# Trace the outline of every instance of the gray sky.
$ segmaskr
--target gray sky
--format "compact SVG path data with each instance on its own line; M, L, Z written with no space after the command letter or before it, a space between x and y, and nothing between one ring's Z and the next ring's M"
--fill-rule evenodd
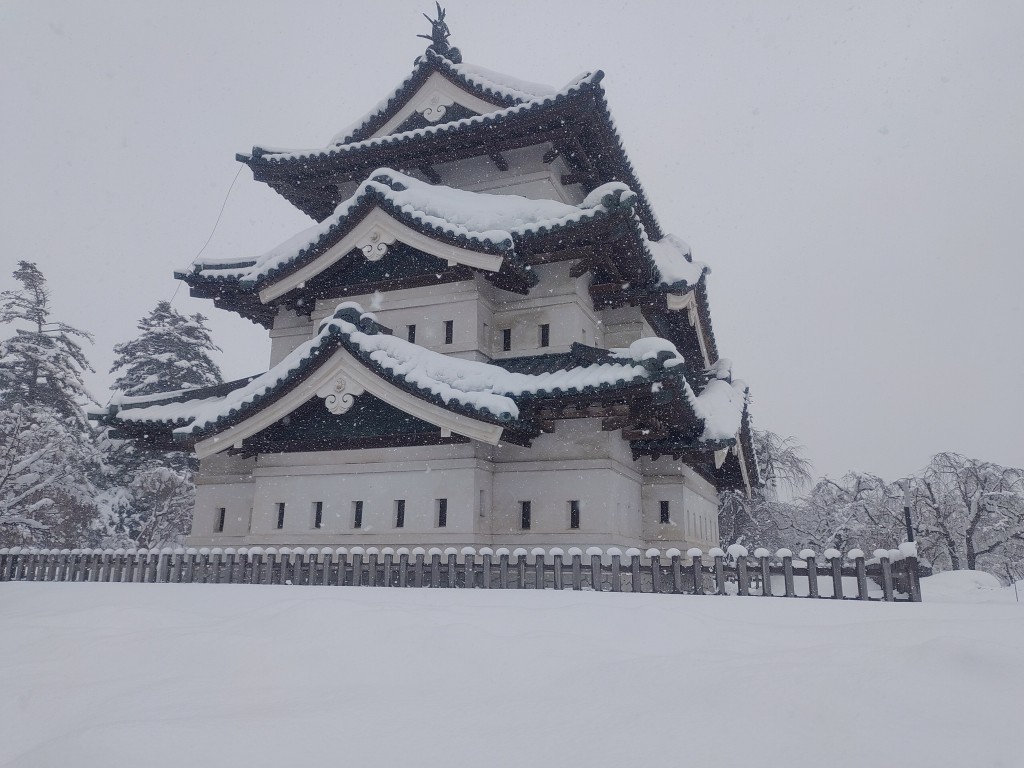
M609 100L629 154L665 229L683 237L712 268L709 291L719 349L752 388L754 423L803 440L819 472L835 475L853 467L893 478L920 469L934 452L949 450L1024 467L1024 298L1024 3L794 3L490 2L448 1L452 41L471 63L559 87L581 71L603 68ZM134 336L136 321L176 289L171 271L188 265L207 239L239 167L233 156L257 143L287 147L317 147L389 93L411 70L433 2L55 2L8 0L0 4L0 143L6 158L0 223L0 285L7 286L18 259L36 260L51 282L56 316L95 333L93 390L105 402L112 345ZM241 169L205 256L255 256L312 222ZM269 352L265 331L190 297L181 289L175 307L208 315L230 379L265 369Z

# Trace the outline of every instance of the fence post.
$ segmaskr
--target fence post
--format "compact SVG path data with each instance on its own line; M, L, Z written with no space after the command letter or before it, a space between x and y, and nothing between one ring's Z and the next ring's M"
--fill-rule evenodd
M804 560L806 566L808 582L808 597L815 598L819 597L818 582L818 576L816 558L816 554L813 550L807 549L802 549L799 554L800 559Z
M301 548L294 548L292 551L292 572L291 583L294 585L302 585L304 559L305 551Z
M582 567L581 563L583 551L577 547L572 547L568 550L568 554L571 559L572 590L577 591L582 590Z
M496 553L499 559L499 589L509 589L509 584L508 576L509 570L509 565L510 551L506 548L499 548Z
M488 547L483 547L480 551L482 562L481 589L491 589L492 573L493 550Z
M853 549L846 556L855 562L858 595L857 600L869 600L866 572L865 557L863 550L858 549Z
M71 562L70 577L67 581L76 582L81 581L84 575L83 560L83 550L80 548L75 548L71 550ZM22 560L23 576L26 565L27 552L22 552Z
M642 591L641 574L641 554L639 549L635 548L627 548L625 555L630 561L631 587L631 591L635 593Z
M445 580L448 589L457 587L457 568L456 559L459 551L452 547L446 547L442 553L445 561Z
M554 547L549 552L553 561L553 587L557 590L564 590L564 582L563 563L564 551L560 548Z
M840 552L834 548L830 548L823 553L830 566L833 586L833 599L838 599L840 600L844 598L842 580L842 556Z
M319 583L320 587L329 585L329 581L332 564L334 550L329 547L322 547L319 551L319 559L321 571L321 577Z
M369 587L377 587L379 549L375 547L370 547L366 549L366 561L368 574L367 581Z
M10 548L0 548L0 582L9 580L10 563L11 561Z
M876 549L873 553L874 557L879 561L883 594L883 600L890 603L894 600L891 564L888 550L882 549Z
M434 547L428 550L428 555L431 561L430 568L430 588L441 588L441 560L443 552L439 547Z
M363 586L363 559L365 552L364 548L356 546L351 548L350 552L351 556L352 578L351 582L352 586Z
M134 548L128 548L125 552L125 564L121 579L122 583L135 583L137 579L138 550Z
M402 547L397 550L397 554L399 558L399 587L404 588L408 586L408 575L409 553L408 548Z
M275 573L278 556L278 550L274 547L267 547L264 552L265 556L263 568L263 572L262 583L268 585L274 584Z
M34 548L27 548L22 555L22 567L25 581L35 581L36 562L38 554L38 549Z
M525 589L526 581L526 564L527 550L523 548L516 548L511 555L516 559L517 569L516 589Z
M543 590L546 586L546 581L544 569L545 565L545 549L537 547L532 549L531 554L534 559L534 588L538 590Z
M414 574L414 587L423 587L424 581L425 560L426 550L421 547L415 547L412 552L415 559Z
M148 583L156 583L157 579L160 553L161 549L150 548L146 572L146 576L144 580Z
M716 594L721 595L726 595L725 583L724 561L725 553L720 547L716 547L709 550L709 556L714 559L714 566L716 590Z
M747 548L739 544L733 544L728 547L727 552L729 556L735 560L738 584L738 594L742 596L749 595L749 579L747 558L749 554Z
M661 593L662 589L661 584L661 577L660 552L658 549L650 548L645 553L651 564L652 582L652 593L657 594Z
M693 590L692 594L697 595L705 594L703 578L703 566L702 561L703 553L700 548L691 548L687 551L687 555L691 560L691 569L693 581Z
M677 548L672 547L666 550L665 557L668 558L671 577L671 586L670 593L679 594L683 594L682 552Z
M772 590L769 558L771 553L765 548L757 548L754 553L754 557L758 559L762 582L762 596L772 596Z
M472 589L476 587L475 570L475 562L476 550L472 547L462 547L462 554L464 559L465 585L466 589Z
M210 583L217 584L221 583L222 573L223 549L219 547L215 547L210 550L208 558L208 563L206 583Z
M781 548L776 551L776 557L782 561L784 576L784 581L785 597L795 597L794 579L792 559L793 557L791 549Z
M586 554L590 557L591 577L591 584L593 591L603 591L602 576L602 550L597 547L590 547L586 550Z
M607 554L611 557L611 592L621 592L621 560L622 554L620 549L612 547L607 550Z
M337 562L337 586L344 586L347 580L348 560L349 550L344 547L339 547L335 549L335 558ZM390 548L385 551L385 557L389 579L390 577L390 566L391 562L390 558L393 558L394 552Z
M920 584L916 543L912 542L905 542L899 545L899 550L905 557L905 564L910 589L909 596L911 602L921 602L922 598Z

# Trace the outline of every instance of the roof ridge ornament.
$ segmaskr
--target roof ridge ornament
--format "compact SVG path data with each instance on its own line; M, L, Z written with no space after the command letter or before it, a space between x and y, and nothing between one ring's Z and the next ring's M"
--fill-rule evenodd
M458 48L451 47L448 41L450 30L445 20L446 10L440 6L439 2L435 2L437 13L437 19L432 19L426 14L422 14L433 27L430 35L419 34L418 37L430 40L432 44L426 49L457 64L462 62L461 53Z

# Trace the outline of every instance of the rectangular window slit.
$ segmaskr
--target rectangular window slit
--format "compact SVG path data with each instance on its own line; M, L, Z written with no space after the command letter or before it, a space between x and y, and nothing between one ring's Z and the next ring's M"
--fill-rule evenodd
M666 500L662 500L660 503L660 524L670 524L670 502Z
M413 323L407 326L407 338L410 343L415 343L416 339L416 327Z
M322 528L323 518L323 502L318 501L313 503L314 519L314 528L318 529Z
M447 523L448 500L445 498L437 499L437 527L446 527Z
M450 320L444 321L445 335L445 344L453 344L454 328L454 321Z
M400 528L404 527L405 521L405 500L395 500L395 527Z
M277 518L276 529L283 529L284 525L285 511L285 506L286 506L284 502L278 502L277 505Z
M359 500L353 502L353 528L360 529L363 523L363 501Z
M511 351L512 347L512 330L509 328L505 329L502 329L502 351Z
M530 530L532 521L531 516L532 516L531 501L521 501L521 530Z
M541 324L539 327L539 347L548 347L550 343L550 324Z
M570 529L580 529L580 504L579 500L572 500L569 502L570 522Z
M218 514L217 519L215 526L215 532L219 533L224 531L225 522L226 514L226 508L221 506L218 510Z

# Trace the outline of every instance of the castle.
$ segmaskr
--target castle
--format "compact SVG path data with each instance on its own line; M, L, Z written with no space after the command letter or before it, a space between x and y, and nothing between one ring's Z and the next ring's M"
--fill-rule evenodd
M190 543L195 546L540 546L717 547L717 492L757 485L757 469L750 438L746 388L719 357L708 306L706 265L693 259L685 242L662 231L617 134L597 70L555 90L464 63L440 12L425 52L398 89L321 149L286 151L257 147L238 158L262 181L317 222L261 256L199 261L179 277L197 295L266 327L273 342L267 372L212 388L113 400L104 419L121 436L158 450L192 450L201 460Z

